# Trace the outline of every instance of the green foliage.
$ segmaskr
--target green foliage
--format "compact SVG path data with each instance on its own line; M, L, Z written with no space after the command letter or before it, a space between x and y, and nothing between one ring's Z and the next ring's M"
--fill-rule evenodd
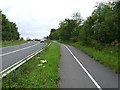
M61 37L59 37L63 40L70 40L70 39L73 34L75 26L75 24L74 20L64 19L66 20L62 22L64 23L61 23L60 31L61 29L60 34Z
M23 36L22 38L21 36L20 40L24 40Z
M32 39L35 41L40 41L40 39L34 38L36 39Z
M119 35L118 34L118 27L116 22L117 18L116 19L117 15L117 11L116 13L115 11L112 7L111 4L106 4L100 3L97 7L96 11L95 9L92 16L92 17L96 17L96 21L95 19L94 24L92 27L93 32L94 31L93 35L94 39L95 39L102 43L110 43L115 40L117 40Z
M50 32L49 38L52 40L59 40L59 31L55 29L51 29L51 34Z
M82 19L81 14L77 12L78 13L73 13L73 17L72 15L73 20L77 21L77 23L82 23L83 20Z
M117 46L119 45L120 37L119 32L120 34L120 27L119 29L120 21L120 1L117 2L101 3L99 3L96 7L96 8L93 12L91 16L90 16L83 22L82 23L81 15L78 13L74 13L72 17L72 19L66 19L58 24L60 25L58 29L54 30L56 29L51 30L50 36L49 37L50 39L66 41L76 42L78 41L82 42L86 44L90 44L92 45L98 43L105 44L109 44L113 45L113 42L115 46Z
M60 49L58 44L56 43L52 43L51 45L42 52L35 56L26 63L25 63L20 67L12 72L2 79L2 88L5 89L14 88L12 89L17 88L23 88L21 89L30 88L36 89L39 88L37 89L48 88L57 88L57 83L59 79L58 70L59 61L60 55ZM46 60L47 61L46 63L42 63L42 60Z
M109 67L115 72L120 73L120 70L118 68L120 65L118 67L118 60L119 62L118 53L118 49L119 48L115 47L109 45L104 47L104 48L101 49L99 48L104 46L99 44L98 46L97 44L98 48L96 49L97 48L89 45L83 45L80 43L73 43L72 45L78 48L86 53L97 61L98 61L102 64L103 64L108 67Z
M21 40L16 40L14 41L6 41L0 42L0 47L4 47L17 45L27 43L27 41Z
M75 42L79 39L76 38L79 36L79 31L80 25L82 21L80 13L74 13L72 17L74 19L66 19L62 21L61 21L59 25L60 25L58 29L51 29L51 31L49 37L50 39L55 40L70 41L68 40Z
M32 39L28 38L27 37L27 41L32 41Z
M69 41L73 42L77 42L78 41L78 37L77 36L75 36L69 39L71 40Z
M114 71L119 72L118 68L120 65L118 67L118 49L120 42L120 21L120 1L117 2L101 3L99 3L96 7L96 8L93 12L91 16L90 16L83 22L79 13L74 13L72 17L72 19L66 19L60 23L60 25L58 29L55 30L56 34L54 34L50 33L54 36L53 37L57 34L58 34L58 37L61 42L69 44L73 43L78 47L88 54L96 60L100 62L114 70Z
M17 40L18 40L20 35L18 31L18 29L15 23L9 21L6 17L7 16L1 13L3 12L0 12L0 15L2 15L2 19L1 17L0 19L2 22L2 29L0 29L1 31L0 32L2 32L2 39L0 40L4 41Z

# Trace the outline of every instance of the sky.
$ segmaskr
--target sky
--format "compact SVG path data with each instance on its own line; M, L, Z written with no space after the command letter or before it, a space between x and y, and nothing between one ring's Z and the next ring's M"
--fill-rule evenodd
M2 13L6 15L9 20L16 23L18 28L18 32L19 32L21 37L24 37L24 39L28 38L35 39L35 38L42 39L42 38L47 36L50 34L50 30L53 28L58 28L60 21L62 21L66 18L71 18L72 14L78 12L80 13L83 19L85 19L90 16L94 9L95 5L97 5L97 2L104 2L109 0L0 0L0 8L2 11Z

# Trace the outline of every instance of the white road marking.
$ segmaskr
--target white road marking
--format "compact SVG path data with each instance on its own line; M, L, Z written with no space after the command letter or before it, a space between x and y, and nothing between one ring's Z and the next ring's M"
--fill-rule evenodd
M46 49L45 48L40 50L39 50L29 55L16 63L12 65L6 69L0 72L0 74L2 74L0 78L0 79L2 78L26 62L27 61L39 53ZM51 44L50 42L49 45L46 48L49 47ZM4 73L5 71L7 71L6 73ZM15 66L14 68L13 66ZM13 67L12 69L11 67ZM9 71L8 69L10 69ZM2 74L3 72L4 74ZM26 58L28 58L26 59ZM16 65L16 66L15 66ZM11 68L11 69L10 68ZM8 71L7 71L8 70Z
M0 55L0 56L4 56L9 54L14 53L18 51L19 51L29 48L36 46L36 45L40 43L37 43L37 44L30 46L20 49L13 51Z
M66 45L64 45L68 50L71 54L81 67L89 77L99 90L102 90L101 86L100 86L92 76L82 64L72 52Z
M16 65L23 61L25 59L29 57L33 54L35 53L35 52L27 56L21 60L12 65L5 69L0 72L1 73L5 72L6 71Z
M24 63L39 53L42 52L44 49L41 49L41 50L36 52L36 53L33 53L34 54L29 57L26 60L24 60L26 58L22 59L22 62L17 65L11 69L9 71L8 69L5 69L8 70L6 73L2 74L2 77L1 78L5 77L8 74L26 62ZM1 72L0 73L3 73L3 71ZM4 70L5 71L5 70Z

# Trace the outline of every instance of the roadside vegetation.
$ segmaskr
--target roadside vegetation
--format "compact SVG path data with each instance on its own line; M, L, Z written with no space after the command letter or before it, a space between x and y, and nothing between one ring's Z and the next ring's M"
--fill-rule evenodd
M0 39L3 41L8 41L15 40L19 40L19 37L20 35L18 31L18 27L17 27L16 23L12 22L7 19L6 15L2 14L2 11L0 11L0 20L2 23L2 31L1 30L0 32L2 32L2 36L1 34L0 37Z
M6 41L0 42L0 47L4 47L17 45L27 43L27 41L20 40L16 40L14 41Z
M115 1L117 2L111 1L112 2L104 3L98 3L95 7L95 9L89 17L85 20L83 20L81 14L79 13L74 13L71 18L68 18L64 20L59 23L59 27L56 29L52 28L49 37L52 40L57 40L68 44L73 45L77 47L89 55L96 60L105 65L109 67L114 71L116 72L120 72L120 71L118 68L118 55L119 51L118 48L120 44L120 34L119 36L120 30L120 26L119 28L120 22L119 23L120 17L120 1Z
M120 71L118 69L118 64L120 68L120 65L118 63L118 48L117 47L107 46L103 48L100 47L104 47L103 46L99 46L101 49L96 49L96 47L94 46L85 45L78 43L71 43L73 44L69 44L72 45L78 48L87 54L92 58L97 61L98 61L102 64L103 64L108 67L109 67L115 72L120 73Z
M4 47L16 45L22 44L27 42L23 40L23 37L20 38L20 35L18 31L18 27L17 27L16 23L13 22L9 20L5 14L4 15L0 9L0 24L1 22L0 26L1 24L0 29L1 27L0 32L0 47Z
M26 63L24 64L16 70L7 75L7 76L3 78L2 83L2 87L3 89L8 88L32 88L30 89L35 88L57 88L57 81L59 80L58 69L59 62L60 56L60 52L58 43L51 42L53 43L43 51L31 59Z

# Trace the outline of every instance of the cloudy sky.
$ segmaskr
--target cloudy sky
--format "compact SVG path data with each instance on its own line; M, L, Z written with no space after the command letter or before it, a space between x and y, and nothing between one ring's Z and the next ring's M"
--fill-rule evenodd
M71 17L73 13L77 12L81 13L81 17L82 15L83 19L85 19L89 16L90 16L93 10L94 10L94 6L97 5L96 2L101 2L106 1L108 0L0 0L0 8L5 15L6 15L9 20L16 23L18 27L18 31L19 31L22 37L27 38L29 38L28 37L32 39L34 38L38 38L40 39L44 37L49 35L51 28L57 28L59 24L59 22L65 19L65 18L69 18Z

